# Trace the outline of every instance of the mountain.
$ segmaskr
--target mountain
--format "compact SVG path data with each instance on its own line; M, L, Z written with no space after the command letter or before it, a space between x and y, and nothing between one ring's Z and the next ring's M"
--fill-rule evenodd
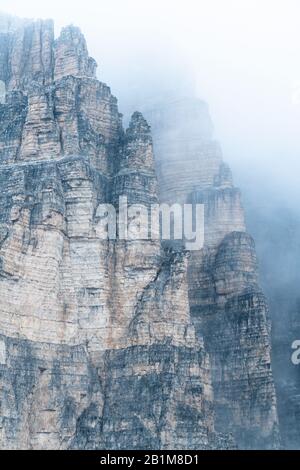
M2 93L0 108L0 397L0 448L30 449L169 449L279 448L276 398L271 366L270 328L266 301L259 284L254 242L246 231L239 190L233 186L230 170L223 161L219 145L211 138L211 124L205 103L172 103L160 112L146 113L153 130L140 112L133 112L128 129L124 130L116 99L108 86L96 79L96 63L89 55L84 37L77 27L69 26L55 39L53 21L35 21L4 18L0 21L0 77ZM204 204L204 248L189 251L184 243L167 243L158 236L120 237L122 226L118 226L118 236L103 237L103 207L120 209L122 196L132 205L149 208L159 203ZM199 132L199 120L205 123L205 132Z

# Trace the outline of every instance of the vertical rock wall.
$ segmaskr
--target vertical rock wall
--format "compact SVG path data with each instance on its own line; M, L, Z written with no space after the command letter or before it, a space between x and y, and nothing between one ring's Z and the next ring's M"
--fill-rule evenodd
M152 127L157 158L157 169L161 199L170 203L184 202L204 204L205 217L204 224L205 243L202 251L191 251L188 267L189 301L192 320L199 335L204 337L204 345L210 356L216 418L216 429L222 432L232 432L239 448L278 448L279 441L275 391L271 367L270 328L267 303L259 284L257 263L254 242L246 230L240 192L234 185L229 167L223 162L220 147L213 139L211 120L205 103L195 99L183 99L160 104L145 113Z
M109 448L222 448L230 445L232 440L215 433L210 364L202 339L197 338L190 317L187 276L187 254L163 250L159 239L121 240L103 239L100 235L99 204L117 203L119 196L126 196L130 204L158 202L158 197L150 128L140 113L134 113L127 132L123 131L116 100L108 87L95 78L95 62L88 55L85 39L76 27L65 28L55 41L52 22L3 21L0 41L1 77L5 84L6 96L0 107L0 333L1 403L0 442L1 448L77 448L86 449Z
M150 127L140 113L134 113L127 131L123 130L116 100L108 86L95 79L96 63L89 57L84 37L76 27L65 28L58 39L54 38L52 22L3 19L0 23L0 79L5 85L5 98L0 105L0 385L0 447L5 448L72 448L79 449L119 448L200 449L236 447L232 433L240 447L273 447L277 445L276 405L270 365L270 351L265 300L258 286L253 242L245 232L239 192L233 187L229 169L223 164L219 147L210 137L211 128L205 106L191 105L184 119L158 121L154 131L157 144L157 184ZM104 239L100 235L101 216L98 211L101 204L117 204L120 196L126 196L130 204L151 204L160 201L202 201L206 208L206 246L201 252L193 253L163 248L159 239ZM198 116L206 123L198 137ZM173 130L179 126L178 140L173 138ZM193 133L187 140L187 128ZM181 122L188 126L180 131Z

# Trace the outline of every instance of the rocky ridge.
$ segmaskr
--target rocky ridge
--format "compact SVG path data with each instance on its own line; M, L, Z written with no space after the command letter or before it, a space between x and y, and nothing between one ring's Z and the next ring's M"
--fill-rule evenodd
M209 141L193 148L190 164L182 173L175 193L172 186L173 170L168 157L156 174L150 127L139 112L133 114L128 129L124 131L116 99L107 86L96 79L96 62L89 57L84 37L78 28L67 26L55 40L52 21L20 21L3 19L0 24L0 79L6 91L0 105L0 381L1 385L0 444L2 448L111 449L115 448L200 449L236 447L278 447L276 404L270 364L270 351L266 303L257 282L255 252L252 240L245 232L239 193L232 185L229 169L223 164L217 145ZM100 218L97 210L102 203L117 203L119 195L126 195L130 204L179 200L204 201L207 208L206 245L202 251L189 254L183 249L165 248L159 240L105 240L99 236ZM159 165L163 153L157 148Z
M223 161L220 146L213 138L213 128L206 103L193 97L154 104L151 110L145 108L144 113L151 124L155 145L156 163L161 201L172 204L178 201L204 204L205 214L205 245L201 251L192 251L188 264L188 283L191 320L210 355L215 414L215 427L219 432L232 432L239 448L279 448L276 397L271 365L270 324L267 302L259 283L257 261L254 241L246 231L245 219L239 189L234 186L230 168Z

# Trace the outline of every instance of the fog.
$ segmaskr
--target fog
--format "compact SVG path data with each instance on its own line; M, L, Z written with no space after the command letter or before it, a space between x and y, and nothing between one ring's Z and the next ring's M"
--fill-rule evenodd
M215 128L215 135L221 142L225 158L233 169L236 182L246 190L254 185L258 188L263 185L266 197L291 206L296 210L300 191L298 182L300 146L299 132L300 116L300 3L296 0L208 0L159 0L87 0L78 2L53 0L49 1L0 0L0 10L19 16L37 18L51 18L55 20L57 34L62 26L72 23L80 26L87 39L90 52L96 59L99 65L98 77L109 84L119 100L121 109L126 108L130 100L135 102L150 99L157 94L175 92L179 95L194 93L208 102Z
M90 53L98 62L98 77L110 85L114 94L118 97L121 113L140 103L150 103L160 96L176 95L180 97L194 94L208 102L215 129L215 136L221 143L225 160L231 165L236 183L242 190L250 224L256 233L258 229L251 219L251 212L280 211L290 212L292 217L297 217L300 198L299 172L300 164L300 141L299 137L300 119L300 3L296 0L225 0L187 0L183 1L159 0L87 0L78 2L53 0L49 1L0 0L0 10L23 17L38 18L54 18L57 35L63 26L72 23L80 26L87 39Z
M273 323L275 356L280 336L285 335L284 346L289 356L289 343L300 335L300 321L295 325L294 316L300 316L299 286L300 282L300 219L298 205L300 198L299 172L300 168L300 0L150 0L116 0L48 1L0 0L0 11L28 18L54 18L57 35L62 27L71 23L79 26L86 37L90 53L98 62L98 78L111 86L112 92L118 97L120 110L126 114L140 105L151 104L160 98L196 96L208 102L215 130L215 136L221 143L225 160L230 164L236 185L241 187L249 230L256 240L261 269L262 284L269 298ZM274 368L280 393L281 382L295 380L295 371L281 365L281 360L275 357ZM284 415L284 399L281 403Z

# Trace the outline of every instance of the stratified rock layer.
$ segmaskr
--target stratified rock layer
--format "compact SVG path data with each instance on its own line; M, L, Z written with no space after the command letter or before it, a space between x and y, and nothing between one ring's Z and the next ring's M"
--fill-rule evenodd
M193 149L190 167L183 168L175 188L172 182L181 160L170 164L168 155L172 153L172 140L166 140L166 162L159 171L160 191L163 200L188 200L204 202L207 210L206 245L202 251L193 253L163 248L158 237L103 239L101 204L118 204L119 196L126 196L129 204L144 204L148 207L159 200L150 128L141 113L133 113L127 132L123 130L116 100L108 87L95 78L96 62L89 57L84 37L76 27L65 28L58 39L54 39L52 22L3 19L1 23L0 50L0 76L6 93L0 104L0 384L0 444L1 448L32 449L66 448L85 449L115 448L198 449L236 447L232 433L241 447L272 447L276 446L276 406L270 365L268 327L264 298L257 285L254 246L245 232L238 191L232 187L230 172L222 162L217 144L210 141Z
M84 38L76 27L65 28L58 39L54 40L52 22L7 23L0 41L1 72L7 94L1 107L0 150L0 176L1 186L0 211L0 280L1 304L0 323L1 411L0 434L2 448L200 448L225 447L230 441L216 435L214 429L213 400L209 358L191 323L188 298L186 254L163 251L159 239L113 240L101 237L100 204L117 203L119 196L126 196L130 204L158 202L150 128L140 113L134 113L127 132L123 131L116 101L108 87L95 79L95 62L89 58Z
M188 266L189 303L192 321L199 336L204 338L204 345L210 356L214 401L216 430L223 432L232 432L239 448L277 448L279 444L275 391L271 369L270 332L267 303L259 285L257 263L254 242L246 232L243 209L241 203L240 191L234 187L230 170L223 161L218 143L213 140L211 123L206 104L196 99L186 99L165 103L160 103L150 112L144 111L152 126L157 158L157 169L161 200L168 202L185 202L204 204L205 218L205 243L202 251L192 251Z

